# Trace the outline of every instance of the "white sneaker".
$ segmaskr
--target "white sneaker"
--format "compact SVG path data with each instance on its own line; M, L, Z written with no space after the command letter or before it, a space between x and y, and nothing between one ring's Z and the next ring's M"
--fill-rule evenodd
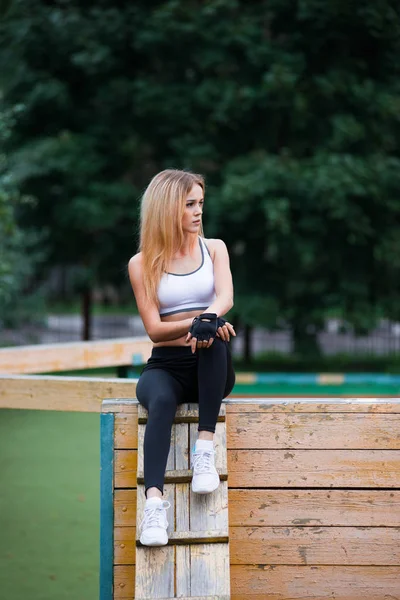
M150 499L146 501L144 512L144 517L140 525L141 531L140 540L141 544L148 546L160 546L168 544L168 537L167 532L168 524L166 511L172 505L167 501L163 501L159 498Z
M192 452L192 467L193 471L192 486L192 491L201 494L206 494L212 492L218 488L220 481L219 475L215 467L215 450L196 449L196 450Z

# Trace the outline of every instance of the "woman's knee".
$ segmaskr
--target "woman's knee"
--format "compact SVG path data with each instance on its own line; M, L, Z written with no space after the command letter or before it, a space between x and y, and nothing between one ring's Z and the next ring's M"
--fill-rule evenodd
M148 403L149 418L157 418L168 419L168 417L174 417L176 411L177 403L177 398L171 393L167 391L163 390L159 390L153 394L151 398Z

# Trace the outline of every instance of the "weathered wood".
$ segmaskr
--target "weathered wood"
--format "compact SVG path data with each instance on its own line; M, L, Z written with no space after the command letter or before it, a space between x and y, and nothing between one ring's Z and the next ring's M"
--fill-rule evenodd
M189 545L176 547L175 561L176 577L176 587L175 592L177 596L190 595L191 590L190 585L191 578L190 563L190 559L191 549ZM175 532L178 533L189 531L190 527L190 509L189 494L190 484L185 483L181 484L175 484L175 493L176 497L175 512ZM176 437L176 451L175 464L176 468L181 470L190 468L190 450L189 429L187 424L180 423L176 425L175 433Z
M272 449L289 448L303 449L400 449L400 414L386 414L378 413L364 414L356 413L352 414L346 413L311 413L287 414L242 412L229 414L227 432L229 449Z
M199 418L198 409L198 405L191 403L184 403L178 406L175 414L174 423L194 423L198 422ZM138 412L138 424L146 424L148 419L148 411L141 405L139 405ZM224 422L226 415L226 410L225 405L221 405L220 412L217 418L217 422Z
M131 365L133 355L140 355L143 363L147 361L151 353L152 343L148 336L134 337L97 341L49 344L42 344L27 346L0 348L0 373L8 374L39 373L124 365Z
M173 546L170 545L161 547L145 547L137 548L136 559L135 600L141 600L146 597L159 598L174 595L174 570L175 557ZM169 523L168 528L168 535L170 535L174 527L174 506L175 502L173 485L164 485L164 499L171 503L171 507L168 511L167 518ZM142 485L138 490L137 501L137 531L140 532L140 524L144 513L145 497ZM141 435L141 429L145 427L142 424L139 428L139 440Z
M192 481L192 471L188 469L183 470L168 470L166 471L164 480L169 483L186 483ZM138 471L137 476L137 484L144 484L144 475L143 471ZM217 469L221 481L226 481L228 476L227 471L223 472L221 469Z
M231 564L248 564L251 556L251 562L260 564L313 565L347 565L400 566L400 528L320 527L231 527L230 532L230 544Z
M255 488L266 487L310 487L377 488L381 487L392 488L400 488L400 453L394 450L228 450L229 486L234 487L250 487Z
M230 596L225 596L220 595L216 596L175 596L171 598L165 598L160 600L176 600L176 598L179 598L179 600L230 600ZM152 598L148 598L146 599L142 599L145 600L152 600Z
M247 565L231 565L232 600L289 600L333 600L391 600L399 599L400 567L319 566Z
M229 532L226 530L208 530L206 531L174 531L169 535L168 544L175 545L183 545L205 543L227 543L229 540ZM139 540L139 536L137 536L136 544L138 547L142 545Z
M176 415L175 420L174 418L174 423L198 423L198 415L197 411L189 411L184 415ZM146 415L138 419L139 424L146 424L148 419ZM225 416L223 415L219 415L216 422L225 422Z
M293 525L304 526L344 526L385 527L400 527L400 490L394 490L298 490L281 489L273 490L240 489L229 489L229 523L231 527L246 526L289 526Z
M266 414L267 413L378 413L400 413L400 400L392 398L387 399L383 397L370 399L371 398L348 398L339 403L337 399L331 399L327 402L311 401L307 399L302 400L297 397L280 398L278 402L274 402L273 398L267 400L260 397L257 402L245 402L243 397L231 397L225 401L228 421L230 415L236 413L246 412Z
M114 481L115 488L136 488L137 460L137 450L115 450L114 475L115 480Z
M91 412L101 412L103 398L118 396L122 398L132 398L136 392L136 385L132 380L91 378L83 377L70 377L31 375L6 376L0 375L0 408L27 409Z

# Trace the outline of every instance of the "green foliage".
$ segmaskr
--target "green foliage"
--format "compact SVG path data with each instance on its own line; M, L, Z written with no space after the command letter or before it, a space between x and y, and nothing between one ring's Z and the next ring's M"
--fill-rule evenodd
M4 113L0 115L0 326L12 326L21 321L31 320L38 311L42 298L39 290L29 290L35 268L42 256L37 247L44 237L31 230L22 231L18 226L16 220L16 211L23 205L29 205L33 203L33 199L26 196L21 196L13 181L8 169L7 156L1 149L10 133L13 121L13 113Z
M205 218L207 235L224 238L230 249L236 296L235 314L243 323L276 327L289 324L294 330L296 351L317 353L316 333L332 307L361 334L371 328L379 316L400 320L399 150L400 130L400 16L392 0L341 1L303 0L266 0L255 3L242 0L214 0L207 2L177 0L128 2L60 0L51 3L15 0L1 29L0 69L7 106L24 103L7 149L11 152L13 177L22 191L39 198L37 206L21 210L21 223L49 227L50 261L81 265L80 289L102 280L124 281L126 262L136 250L139 194L152 175L164 167L190 168L206 174L208 186Z

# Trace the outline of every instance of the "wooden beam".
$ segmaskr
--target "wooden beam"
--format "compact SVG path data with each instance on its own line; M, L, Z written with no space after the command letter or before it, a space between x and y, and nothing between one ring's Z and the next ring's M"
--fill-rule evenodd
M90 412L101 412L101 403L106 398L117 398L134 399L136 394L136 384L133 380L125 379L103 379L99 378L22 375L14 376L0 375L0 408L31 409Z
M0 349L0 373L7 374L45 373L70 370L125 365L132 365L135 356L135 364L145 363L151 354L152 342L148 337L120 338L119 339L59 344L45 344L7 348Z

